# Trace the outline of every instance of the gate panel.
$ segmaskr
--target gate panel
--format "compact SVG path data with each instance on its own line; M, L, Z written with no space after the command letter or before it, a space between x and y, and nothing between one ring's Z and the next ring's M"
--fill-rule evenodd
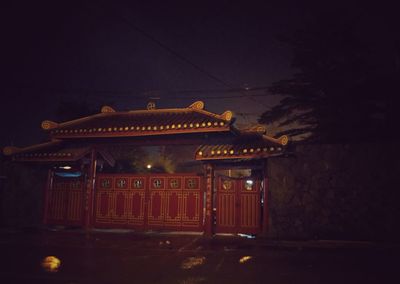
M48 223L63 224L65 216L66 198L66 183L59 179L54 179L53 186L50 190L49 197L49 206L47 220Z
M114 178L109 175L102 175L97 178L96 184L95 207L96 205L95 212L95 225L99 227L107 227L113 224L113 207L115 190L114 189Z
M184 184L182 192L182 230L201 230L203 222L203 200L202 181L200 177L196 176L191 176L187 177L184 177Z
M116 224L127 224L126 203L127 199L126 196L126 192L121 191L116 189L113 195L113 202L112 202L114 209L112 210L113 216L112 215L113 223Z
M65 225L81 225L83 221L83 191L84 183L82 178L66 178L55 176L52 184L52 188L49 189L48 196L48 210L46 223L50 224Z
M149 186L148 219L148 228L153 229L162 229L164 226L164 216L165 198L164 194L165 182L165 178L158 176L156 177L150 177Z
M181 215L182 207L181 209L182 201L182 177L178 176L167 177L167 181L165 193L165 220L164 224L166 229L177 230L181 230Z
M95 225L99 227L126 227L141 230L146 229L163 230L202 230L203 222L203 198L202 181L199 176L186 174L181 175L175 174L169 175L165 174L143 175L99 174L96 181Z
M246 180L237 181L239 185L240 205L240 210L239 231L243 233L257 233L260 231L261 221L261 210L260 187L260 181Z
M260 232L261 224L261 216L260 181L254 180L247 178L235 179L227 177L219 177L217 181L217 190L216 203L217 207L216 222L216 233L242 233L255 234Z
M228 178L219 177L217 181L217 198L216 231L219 233L234 233L237 231L236 216L237 212L236 207L236 181Z
M147 179L143 176L133 176L130 180L130 189L128 194L127 203L127 215L128 227L143 230L145 225L145 200L146 196L145 196L147 184Z
M69 224L74 224L78 225L82 223L83 219L83 197L84 183L78 179L70 180L67 186L68 201L67 206L67 211L66 222Z

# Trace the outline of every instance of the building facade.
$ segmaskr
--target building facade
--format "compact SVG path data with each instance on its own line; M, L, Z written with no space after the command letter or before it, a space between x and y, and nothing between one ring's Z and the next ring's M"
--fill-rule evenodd
M48 142L23 148L5 147L3 153L15 162L48 164L48 176L46 184L43 220L45 224L80 226L87 228L126 228L139 231L154 230L187 231L199 231L209 235L216 233L232 233L265 234L268 230L268 178L266 169L268 157L283 155L288 141L287 135L276 139L265 135L265 129L240 130L235 127L233 113L229 111L218 114L204 110L204 102L198 101L185 108L139 110L119 112L108 106L104 106L100 113L74 120L60 123L44 120L42 127L49 137Z

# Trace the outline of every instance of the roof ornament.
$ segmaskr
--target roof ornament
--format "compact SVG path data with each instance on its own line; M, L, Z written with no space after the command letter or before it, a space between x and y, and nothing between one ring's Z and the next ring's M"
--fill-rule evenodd
M222 114L220 116L223 120L227 121L231 121L232 117L233 119L233 115L232 111L228 111L230 110L226 111Z
M154 101L149 101L147 105L147 110L155 110L156 109L156 105Z
M106 105L101 108L101 113L112 113L117 112L111 107Z
M3 148L3 153L5 156L9 156L19 151L20 149L20 148L12 146L8 146Z
M46 120L41 123L41 125L42 129L47 130L53 129L58 127L58 123L48 120Z
M155 101L160 99L160 97L149 97L149 101L147 105L147 110L155 110L156 108L156 103Z
M188 108L200 110L203 110L204 108L204 102L200 101L195 101L197 102L192 103Z
M286 146L289 142L289 137L286 135L282 135L281 137L277 138L270 137L266 135L263 135L263 138L268 141L270 141L274 143L281 144L279 145Z

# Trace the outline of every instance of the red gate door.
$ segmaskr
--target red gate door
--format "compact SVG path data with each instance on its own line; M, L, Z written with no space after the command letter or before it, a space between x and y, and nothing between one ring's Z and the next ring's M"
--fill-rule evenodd
M53 180L52 186L49 190L48 195L48 207L46 224L68 225L83 225L83 195L84 185L83 178L68 178L55 176Z
M255 234L260 232L261 226L261 222L260 181L247 178L236 179L227 177L220 176L217 180L216 207L216 233L240 233Z
M191 174L168 174L146 175L99 174L97 178L96 185L95 226L106 228L115 227L130 228L138 230L193 230L195 231L202 230L203 222L203 193L201 179L199 176Z
M151 229L177 230L196 231L201 231L203 228L203 199L202 180L199 176L191 174L172 174L168 175L154 175L150 177L149 186L148 228Z
M145 200L147 180L147 176L122 174L99 174L96 181L95 214L95 226L105 228L131 228L139 230L143 230L145 226Z

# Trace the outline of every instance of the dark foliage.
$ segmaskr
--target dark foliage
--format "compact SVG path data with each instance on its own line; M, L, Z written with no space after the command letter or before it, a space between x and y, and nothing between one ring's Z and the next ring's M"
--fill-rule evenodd
M386 38L387 42L381 43L391 52L384 54L377 48L373 39L367 39L359 23L353 16L338 15L332 14L320 14L298 31L280 39L290 45L293 51L292 65L297 71L292 78L281 80L272 84L269 89L269 94L284 96L279 104L262 114L259 123L270 123L278 121L283 130L280 134L287 134L294 136L307 133L311 134L308 139L315 141L328 142L349 142L381 139L383 135L393 129L396 115L396 97L399 89L396 84L396 79L399 75L399 62L395 62L400 54L394 38Z

